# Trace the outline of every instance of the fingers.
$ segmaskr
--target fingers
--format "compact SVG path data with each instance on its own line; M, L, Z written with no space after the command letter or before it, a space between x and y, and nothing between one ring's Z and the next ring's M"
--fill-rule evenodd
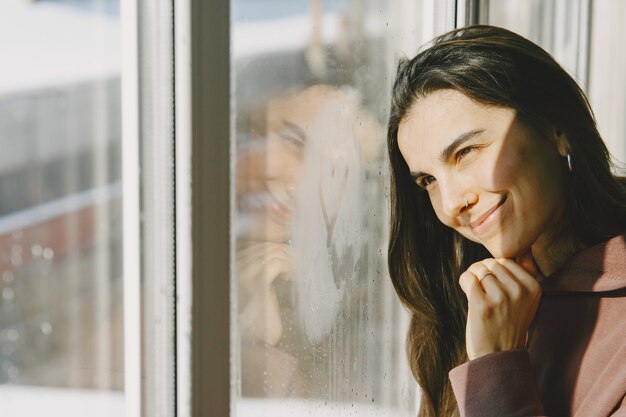
M486 299L496 303L504 301L504 299L519 300L524 294L528 293L535 294L540 292L540 287L536 279L532 276L522 267L514 261L507 259L485 259L485 260L472 264L466 272L474 276L474 279L484 294ZM462 288L467 295L471 287L469 278L465 278Z
M499 259L497 262L501 265L507 269L517 278L518 282L522 285L528 290L534 292L540 290L539 281L544 277L537 268L537 275L534 276L529 273L528 270L523 267L516 262L510 259Z
M291 264L291 254L287 245L267 242L263 242L249 245L238 250L237 255L237 273L240 284L249 286L258 289L266 285L270 285L279 275L290 276Z
M489 289L496 289L500 288L500 284L496 276L492 270L485 265L484 260L473 264L467 269L474 274L479 283L485 291L485 292Z
M485 300L485 294L475 274L468 270L463 273L459 279L459 283L462 289L466 295L470 305L482 305Z
M486 260L485 263L501 284L507 294L507 298L518 299L523 291L524 289L515 274L507 268L495 260Z
M251 242L237 248L237 262L242 266L246 266L250 263L261 263L261 264L269 258L285 258L290 256L290 249L288 245L283 243L267 242Z

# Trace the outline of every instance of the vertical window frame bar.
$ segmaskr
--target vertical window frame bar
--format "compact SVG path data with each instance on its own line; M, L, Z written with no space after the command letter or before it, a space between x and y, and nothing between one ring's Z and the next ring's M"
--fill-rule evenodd
M232 185L231 101L230 34L230 0L185 0L175 2L175 29L176 166L177 312L177 400L178 417L223 416L232 415L231 398L231 353L235 332L231 332L231 310L234 306L230 290L233 246L231 235Z
M193 286L192 275L193 271L192 240L192 203L192 144L191 65L192 61L191 46L191 1L175 1L174 6L174 30L175 74L174 81L176 141L175 150L176 200L176 266L177 280L176 289L177 293L176 316L177 335L176 339L177 351L176 359L177 367L176 387L177 405L177 416L192 417L192 411L192 294Z
M122 158L124 246L123 251L124 285L124 315L125 399L126 416L174 417L176 412L175 311L175 219L174 160L173 4L172 0L128 0L120 3L123 36L122 105Z
M176 412L175 311L175 252L175 192L174 79L173 0L139 0L138 4L139 88L139 134L140 228L141 296L141 309L142 405L143 415L147 417L174 417Z
M126 0L121 2L120 9L123 36L122 49L123 56L122 73L122 172L123 194L123 229L124 241L123 245L124 339L124 388L126 416L142 416L141 389L141 316L140 253L140 231L139 142L139 87L138 28L138 9L137 0Z

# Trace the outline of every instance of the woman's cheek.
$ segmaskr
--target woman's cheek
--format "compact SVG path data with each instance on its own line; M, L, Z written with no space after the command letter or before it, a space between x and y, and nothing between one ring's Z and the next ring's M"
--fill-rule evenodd
M484 169L483 171L481 183L487 188L495 190L499 190L506 189L510 184L514 183L516 178L524 171L522 160L523 160L522 155L502 155L502 157L495 159L491 165L492 169Z
M440 193L435 190L429 192L429 196L431 204L436 215L440 222L445 225L450 227L454 227L450 218L446 216L442 208L442 205Z

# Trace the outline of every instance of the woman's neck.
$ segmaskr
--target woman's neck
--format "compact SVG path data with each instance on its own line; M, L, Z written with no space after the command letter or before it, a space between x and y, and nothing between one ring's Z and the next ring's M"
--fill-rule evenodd
M532 252L533 258L537 266L546 278L558 270L572 255L585 248L585 245L576 236L572 231L565 233L559 233L560 237L556 239L546 236L540 237L532 247Z

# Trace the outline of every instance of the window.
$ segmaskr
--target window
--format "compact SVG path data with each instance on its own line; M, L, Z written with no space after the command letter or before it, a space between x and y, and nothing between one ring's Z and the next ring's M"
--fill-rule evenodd
M418 404L417 386L410 374L404 344L408 320L396 297L386 270L388 185L385 143L387 111L397 60L401 54L413 55L419 46L434 35L438 22L446 22L444 3L421 2L275 1L234 0L233 4L231 69L234 91L235 192L234 229L236 268L232 285L236 302L235 387L236 415L416 415Z
M0 312L0 397L5 415L38 416L49 410L68 409L67 415L121 415L124 407L122 243L121 122L121 29L117 1L37 1L9 0L0 3L0 33L5 41L0 44L4 64L0 81L0 140L3 151L0 156Z

